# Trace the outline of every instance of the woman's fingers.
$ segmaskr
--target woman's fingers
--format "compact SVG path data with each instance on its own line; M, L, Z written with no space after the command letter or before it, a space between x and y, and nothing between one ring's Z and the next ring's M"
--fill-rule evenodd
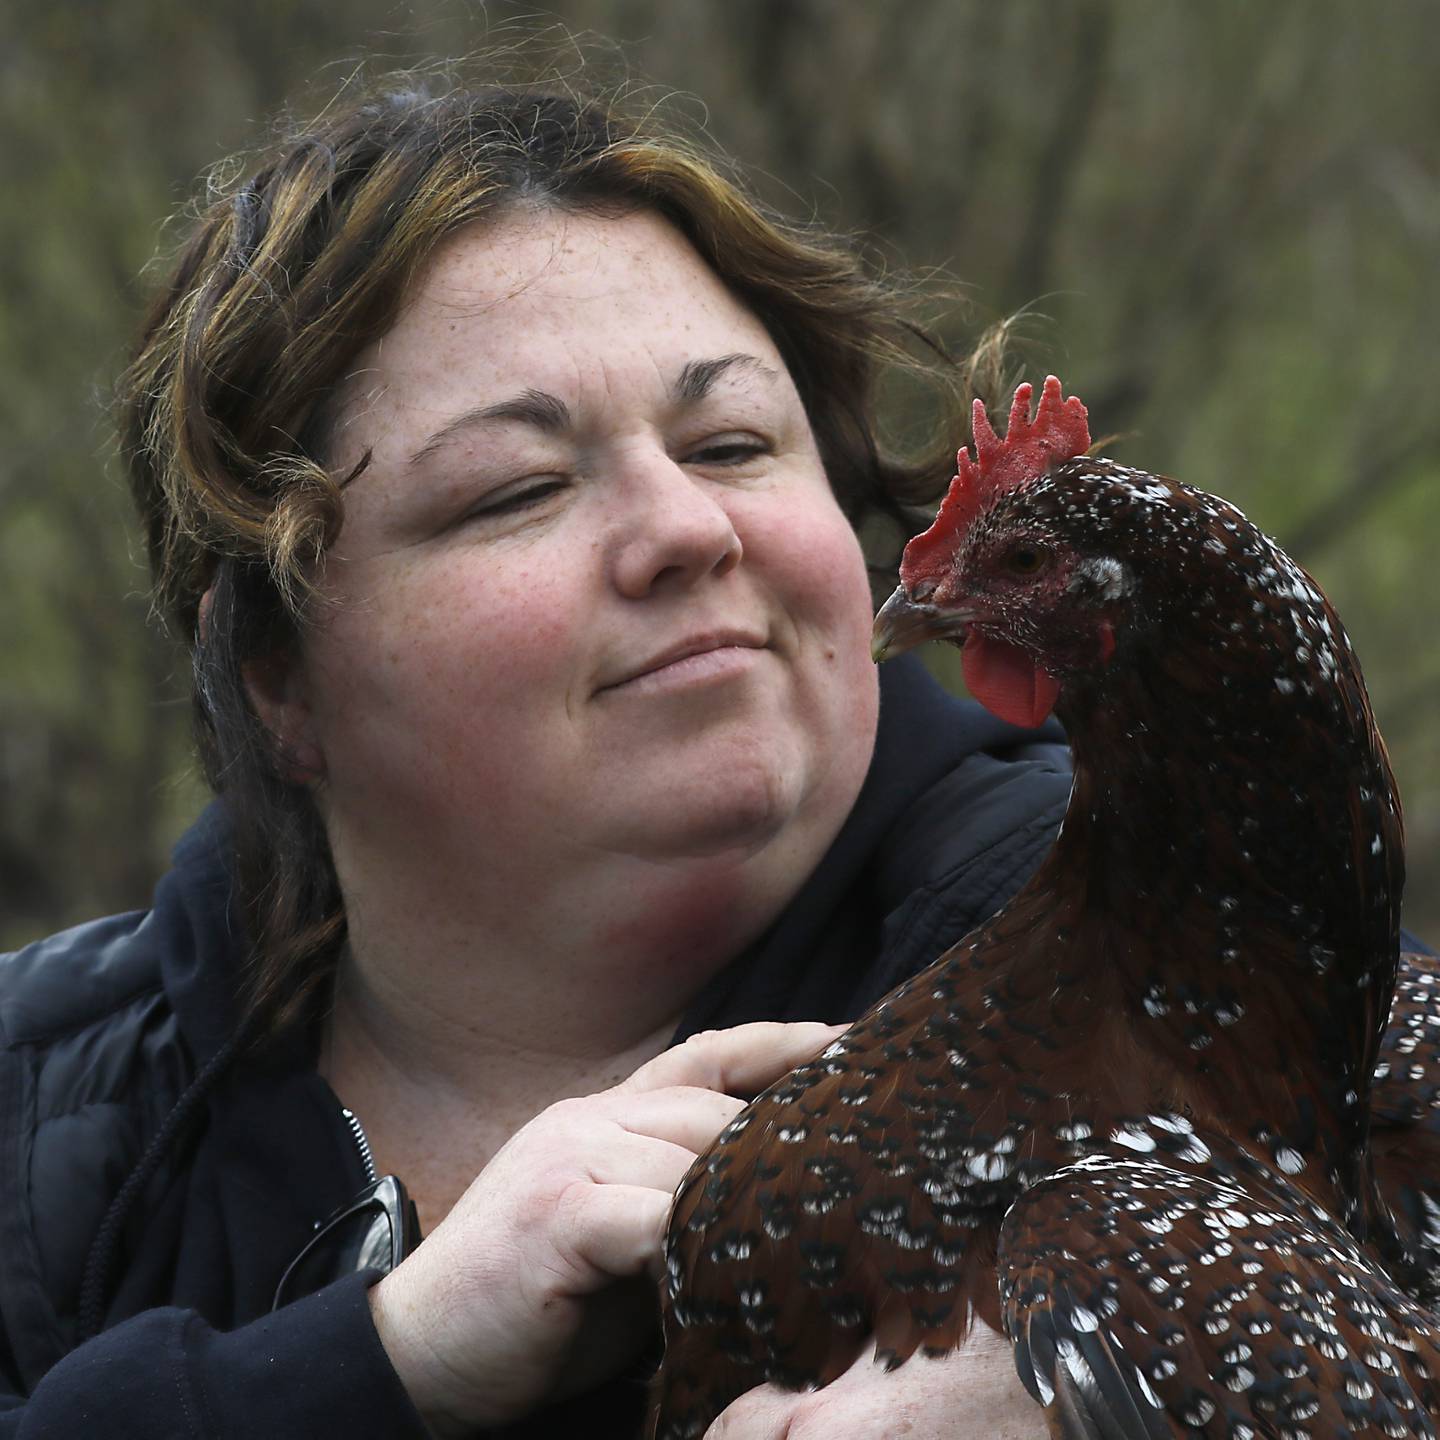
M644 1185L617 1184L576 1184L561 1195L557 1208L557 1219L565 1228L576 1257L605 1275L620 1277L648 1272L658 1280L662 1266L663 1237L671 1206L671 1194Z
M664 1140L691 1151L691 1157L710 1146L716 1137L745 1107L746 1102L730 1095L693 1086L672 1086L661 1090L647 1091L617 1097L616 1122L632 1133Z
M810 1022L757 1022L725 1030L702 1032L655 1057L615 1089L643 1091L672 1086L695 1086L731 1095L752 1096L790 1070L811 1059L849 1027Z
M1044 1440L1049 1433L1044 1414L1022 1387L1016 1375L1009 1342L978 1321L962 1347L938 1359L915 1355L893 1372L876 1363L874 1342L867 1346L843 1375L820 1391L788 1392L768 1383L737 1398L706 1431L704 1440L866 1440L875 1435L906 1435L912 1440Z
M575 1149L573 1171L575 1179L605 1186L642 1186L664 1193L667 1202L702 1148L710 1142L704 1139L698 1147L621 1126L610 1134L608 1126L600 1125L590 1136L578 1137ZM703 1134L704 1124L698 1123L691 1128Z

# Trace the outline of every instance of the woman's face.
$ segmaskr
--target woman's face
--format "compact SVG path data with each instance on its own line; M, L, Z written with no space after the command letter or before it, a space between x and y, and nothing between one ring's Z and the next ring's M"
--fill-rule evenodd
M362 850L394 867L429 865L446 885L487 868L629 854L661 861L756 850L817 819L834 831L856 796L872 751L878 688L868 655L871 603L861 552L828 487L802 404L773 342L671 226L646 213L616 219L529 209L455 235L426 269L392 332L362 356L345 385L333 459L342 474L370 451L370 465L345 491L345 521L322 580L328 597L285 684L279 726L325 777L318 791L341 869Z

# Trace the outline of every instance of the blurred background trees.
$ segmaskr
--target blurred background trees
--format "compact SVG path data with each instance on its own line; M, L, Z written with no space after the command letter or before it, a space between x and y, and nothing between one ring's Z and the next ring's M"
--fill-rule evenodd
M1427 59L1440 52L1440 6L1421 0L1357 7L1344 0L1009 0L725 0L551 0L545 20L615 41L588 53L658 87L742 161L767 199L856 233L887 266L953 275L969 288L942 326L959 347L990 319L1027 308L1025 359L1035 379L1054 368L1089 404L1097 432L1121 435L1111 453L1232 497L1317 575L1343 613L1362 658L1406 799L1410 841L1409 923L1440 937L1440 651L1436 544L1440 529L1440 94ZM204 189L204 171L222 156L263 143L266 121L287 101L318 108L362 59L375 71L514 39L530 8L449 0L258 0L197 6L177 0L77 1L61 6L11 5L0 18L0 798L0 946L100 911L143 904L173 840L204 798L190 766L184 657L146 621L144 564L113 462L104 403L147 294L146 264L179 233L165 218Z

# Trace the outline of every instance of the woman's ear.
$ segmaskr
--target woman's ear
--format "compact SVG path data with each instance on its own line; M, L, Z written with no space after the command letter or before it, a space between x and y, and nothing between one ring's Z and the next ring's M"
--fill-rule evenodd
M276 763L282 778L293 784L312 786L324 778L325 768L323 751L317 739L302 666L297 655L287 648L242 663L241 672L251 705L273 740Z

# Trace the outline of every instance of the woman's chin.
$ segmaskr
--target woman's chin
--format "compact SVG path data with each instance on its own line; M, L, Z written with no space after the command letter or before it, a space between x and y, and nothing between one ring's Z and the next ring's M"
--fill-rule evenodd
M638 847L653 853L658 859L717 858L732 854L739 861L783 838L788 830L802 820L808 790L803 767L790 758L766 761L755 755L744 762L727 761L688 775L654 776L649 797L632 796L633 833Z
M624 775L625 792L612 810L639 852L660 860L734 855L738 860L776 845L809 853L816 862L849 813L868 767L874 732L873 702L867 727L863 713L850 728L827 727L824 716L806 716L804 724L786 706L773 713L739 715L676 744L653 746L644 762L614 768Z

